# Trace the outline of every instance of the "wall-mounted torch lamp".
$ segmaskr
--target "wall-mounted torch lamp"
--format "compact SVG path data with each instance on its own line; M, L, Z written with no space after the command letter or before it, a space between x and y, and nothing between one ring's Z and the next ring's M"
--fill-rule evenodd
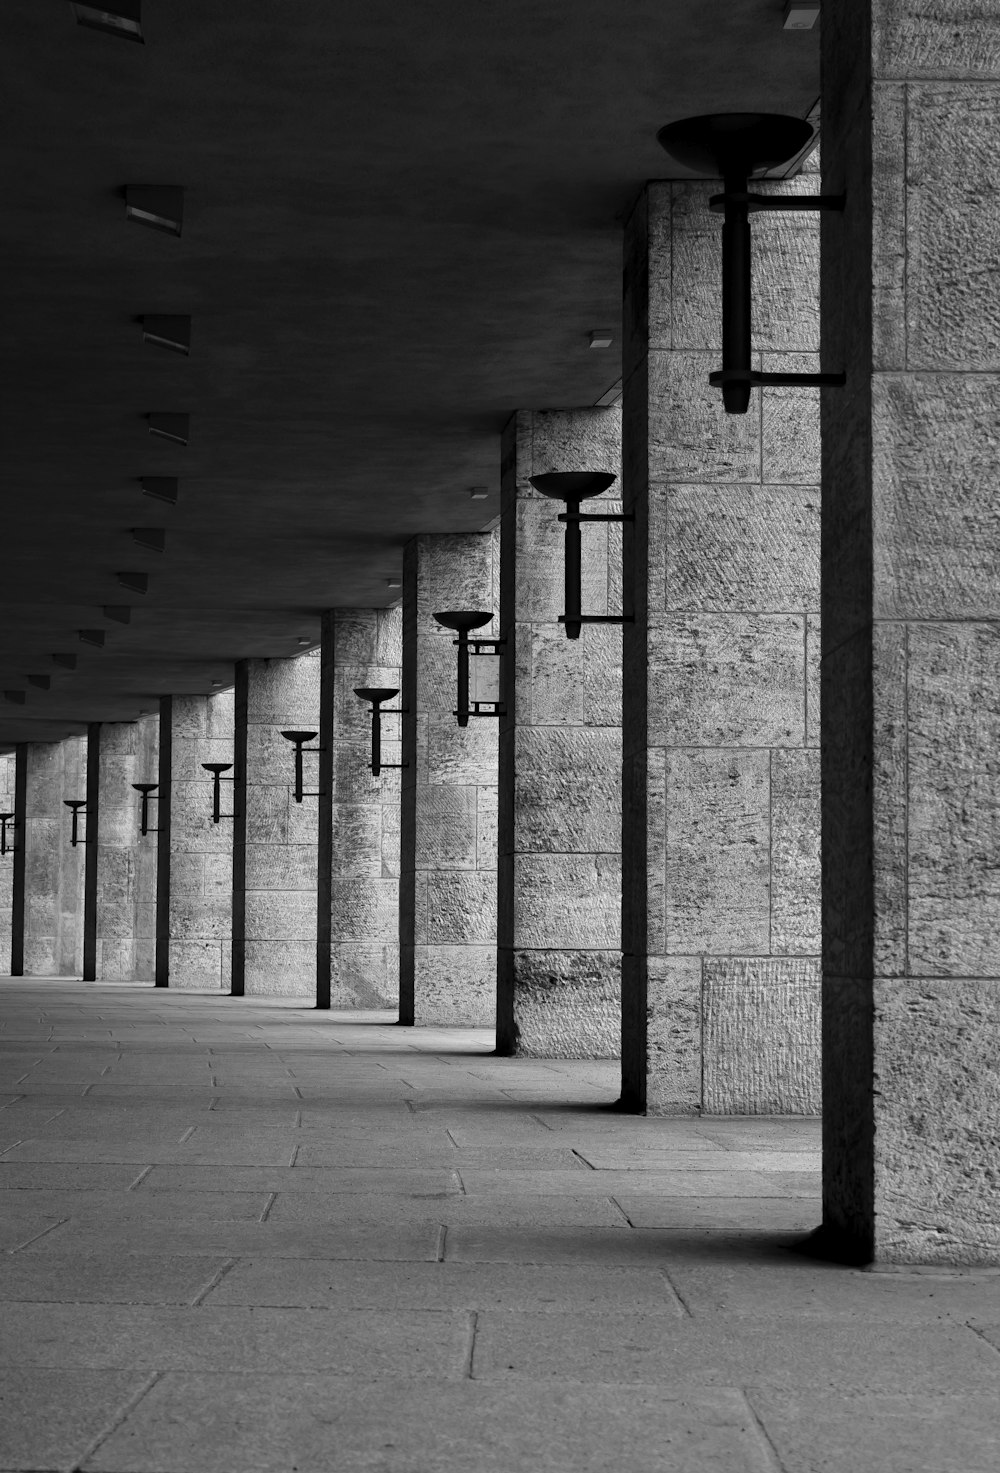
M371 753L370 768L373 776L378 777L383 769L401 769L409 765L405 762L395 763L384 763L381 759L381 718L383 714L403 714L398 710L383 712L381 708L383 702L393 699L399 694L398 688L354 688L354 694L363 701L371 704Z
M325 796L319 791L308 793L303 792L303 751L319 752L324 749L318 746L313 748L305 747L305 743L309 742L317 736L316 731L284 731L280 734L294 746L294 800L300 804L305 796Z
M8 825L13 829L17 827L14 813L0 813L0 856L16 852L16 845L7 841Z
M80 840L78 830L79 814L86 815L86 799L81 800L64 800L64 806L70 808L72 816L70 845L75 848L80 843L88 843L86 837Z
M579 639L583 623L618 623L633 622L633 615L610 615L586 614L581 611L581 574L582 552L580 527L583 522L623 522L635 520L631 513L605 514L583 513L580 509L582 501L599 495L610 488L617 478L614 474L603 472L554 472L531 477L530 484L543 495L566 503L566 511L557 519L565 524L565 613L558 618L565 626L568 639Z
M141 794L140 817L140 835L144 837L151 833L158 833L158 829L150 829L148 824L149 812L149 803L152 795L159 785L155 783L142 783L140 784L132 784L133 789ZM158 797L151 800L159 802Z
M226 815L221 813L221 781L233 783L236 779L222 776L233 768L233 763L201 763L202 768L213 774L213 792L212 819L213 823L218 824L222 818L233 818L234 814Z
M841 386L847 381L844 373L813 374L757 371L751 368L751 245L750 214L759 211L843 211L844 195L790 196L761 195L749 192L749 176L784 165L805 152L813 137L813 126L801 118L777 114L732 113L691 117L659 129L657 139L666 152L678 162L704 176L724 178L724 193L711 197L710 210L723 213L723 369L709 374L709 383L722 389L726 413L747 413L751 387L771 385Z
M434 613L433 617L443 627L456 631L459 637L454 643L458 647L457 670L457 708L454 714L460 727L467 727L470 717L501 717L506 713L499 703L474 701L469 700L470 653L475 656L499 657L504 641L470 636L470 631L489 623L494 616L492 611L454 610Z

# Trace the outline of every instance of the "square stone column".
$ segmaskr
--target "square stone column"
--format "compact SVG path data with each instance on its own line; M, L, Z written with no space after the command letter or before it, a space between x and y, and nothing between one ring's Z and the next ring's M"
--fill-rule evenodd
M720 183L650 183L635 206L626 234L623 441L625 509L636 516L624 529L636 620L624 634L623 1093L627 1104L650 1113L815 1113L819 1105L819 777L817 677L819 585L819 391L799 388L753 390L749 414L728 416L708 376L721 362L721 220L707 208ZM818 370L818 224L810 214L754 215L754 343L758 368L802 372ZM760 187L762 191L817 193L818 174Z
M57 743L29 743L25 748L26 816L22 837L25 845L24 976L81 976L83 967L84 876L86 845L70 846L71 818L63 800L86 798L87 739L79 735ZM80 818L80 838L86 837L86 817Z
M333 608L323 614L321 641L321 787L331 796L321 801L319 843L317 1006L396 1009L399 998L399 922L400 770L383 770L378 779L371 774L371 708L354 695L355 687L401 687L401 608ZM386 763L400 763L400 716L385 715L381 725L382 755ZM388 705L399 708L399 698Z
M316 751L304 755L304 799L294 802L294 748L280 733L285 729L320 730L320 655L318 649L293 659L251 659L238 664L235 698L236 717L232 992L236 995L275 995L315 997L317 944L317 871L319 804L329 802L329 793L318 799L319 772Z
M132 783L158 781L157 741L158 718L147 716L135 722L102 723L99 755L99 840L97 848L96 979L103 981L153 980L155 968L156 885L157 837L152 832L143 838L140 833L140 795L132 789ZM151 801L149 826L156 828L158 804Z
M501 621L504 716L500 724L498 963L498 1052L543 1057L619 1057L621 1029L621 624L584 624L580 639L570 641L558 618L564 607L564 525L556 519L566 507L534 491L528 477L549 471L604 470L620 476L621 416L617 408L517 413L505 429L502 454ZM583 612L608 615L621 612L622 543L620 522L582 527ZM607 515L620 511L620 480L603 497L585 503L582 510Z
M10 847L6 856L0 856L0 974L11 975L12 969L13 935L14 928L13 921L16 857L13 847L20 844L20 830L9 822L7 842ZM17 759L16 751L0 756L0 812L16 813L16 781Z
M823 221L823 367L847 372L847 388L824 396L823 656L824 1090L824 1216L831 1247L853 1257L898 1263L1000 1263L1000 1054L1000 458L1000 11L950 0L927 6L880 0L833 0L823 11L824 166L828 188L847 191L846 211Z
M233 784L223 783L221 811L225 815L217 826L212 819L213 777L201 767L204 762L234 762L234 695L231 689L212 696L180 695L161 698L159 724L159 804L152 805L158 829L159 857L157 879L157 984L179 989L228 991L231 983L233 855Z
M400 909L400 1019L402 1023L492 1026L496 1016L496 917L497 719L471 717L467 728L459 728L455 717L457 656L454 633L436 624L434 611L462 609L499 610L499 537L490 534L424 535L411 539L404 552L402 648L402 759L407 764L402 773ZM472 659L471 699L498 699L496 658ZM478 631L485 638L497 638L498 619Z

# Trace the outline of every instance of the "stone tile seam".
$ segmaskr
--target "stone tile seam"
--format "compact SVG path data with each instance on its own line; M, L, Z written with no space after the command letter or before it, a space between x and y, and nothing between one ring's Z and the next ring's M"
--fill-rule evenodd
M788 1473L788 1467L781 1458L750 1395L750 1388L740 1385L737 1389L746 1406L764 1456L773 1473Z
M78 1473L100 1448L127 1420L153 1388L162 1378L164 1373L157 1371L146 1377L144 1381L119 1409L108 1426L103 1430L86 1447L80 1457L75 1460L72 1465L73 1473Z

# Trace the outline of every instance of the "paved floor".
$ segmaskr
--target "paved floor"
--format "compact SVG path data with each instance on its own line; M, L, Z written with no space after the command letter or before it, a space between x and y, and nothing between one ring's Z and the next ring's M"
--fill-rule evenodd
M818 1218L818 1125L810 1120L643 1120L614 1113L616 1065L494 1059L486 1031L394 1028L383 1015L317 1013L290 1003L82 984L0 981L0 1360L0 1469L181 1473L706 1473L995 1473L1000 1464L1000 1277L993 1274L871 1274L815 1263L792 1249Z

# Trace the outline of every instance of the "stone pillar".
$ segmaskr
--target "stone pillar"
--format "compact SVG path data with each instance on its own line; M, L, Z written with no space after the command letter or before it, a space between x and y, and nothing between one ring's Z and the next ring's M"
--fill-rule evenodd
M233 856L233 785L222 784L222 820L217 826L212 820L212 777L201 766L203 762L233 762L234 704L232 689L212 696L167 696L160 702L159 802L156 806L159 849L157 877L157 983L187 990L229 990L231 973L231 923Z
M848 192L844 216L824 221L823 335L825 368L847 371L847 388L824 397L823 662L824 1071L824 1219L830 1246L847 1256L880 1262L1000 1263L1000 1143L995 1126L1000 1087L1000 766L1000 350L1000 147L997 136L1000 18L993 7L943 0L932 7L877 0L833 0L823 13L824 161L827 187Z
M134 782L157 782L157 718L145 717L136 722L106 723L102 724L99 761L100 823L97 851L96 978L102 981L154 980L154 958L156 875L156 834L140 835L140 796L131 788ZM158 804L150 803L150 827L156 826Z
M83 934L85 843L70 847L71 819L63 800L86 797L87 740L82 735L51 744L31 743L26 747L26 818L23 832L25 849L24 974L30 976L80 976L83 968ZM86 837L86 817L80 819L80 837Z
M548 471L606 470L620 476L621 418L619 408L516 413L505 430L502 460L501 577L502 696L506 713L500 723L498 963L498 1052L545 1057L618 1057L620 1052L621 792L621 624L585 624L579 640L569 641L558 617L564 607L564 525L556 519L564 507L532 489L528 477ZM583 526L583 611L595 614L621 613L622 524ZM620 482L606 496L584 505L592 513L619 513Z
M435 623L433 611L455 609L498 610L498 536L491 534L421 535L408 542L404 555L402 650L403 756L400 897L400 1018L403 1023L492 1026L496 1016L496 880L497 720L472 718L464 730L456 722L456 635ZM498 699L496 659L472 659L472 699ZM497 618L478 632L496 639Z
M650 183L631 216L626 235L623 443L626 512L626 566L632 569L635 618L624 637L623 1097L632 1108L653 1113L815 1113L819 1105L819 802L817 669L819 586L819 391L799 388L754 390L747 415L727 415L707 375L719 366L721 346L721 222L707 207L720 183ZM767 370L818 371L818 224L810 214L754 215L754 340L757 366ZM819 177L761 185L780 193L819 192Z
M9 975L12 969L13 914L15 857L14 848L20 841L20 836L13 823L9 823L7 833L8 853L0 858L0 974ZM15 813L16 776L17 758L14 752L0 756L0 812Z
M399 998L399 919L400 771L389 769L375 779L370 770L371 732L370 708L353 695L356 687L401 687L401 609L330 609L323 614L321 642L321 787L329 796L321 801L319 843L317 1006L396 1009ZM386 763L400 763L400 717L387 715L382 722L382 755Z
M16 745L13 811L15 816L14 852L12 856L11 923L11 941L10 970L12 975L24 976L26 901L26 837L28 743L20 743Z
M283 729L320 730L320 655L318 649L293 659L258 659L239 662L236 697L236 750L234 899L233 994L314 997L317 949L317 909L316 890L319 805L330 797L316 798L319 776L316 752L304 754L304 799L294 802L294 747L280 735ZM242 907L237 891L243 875Z

